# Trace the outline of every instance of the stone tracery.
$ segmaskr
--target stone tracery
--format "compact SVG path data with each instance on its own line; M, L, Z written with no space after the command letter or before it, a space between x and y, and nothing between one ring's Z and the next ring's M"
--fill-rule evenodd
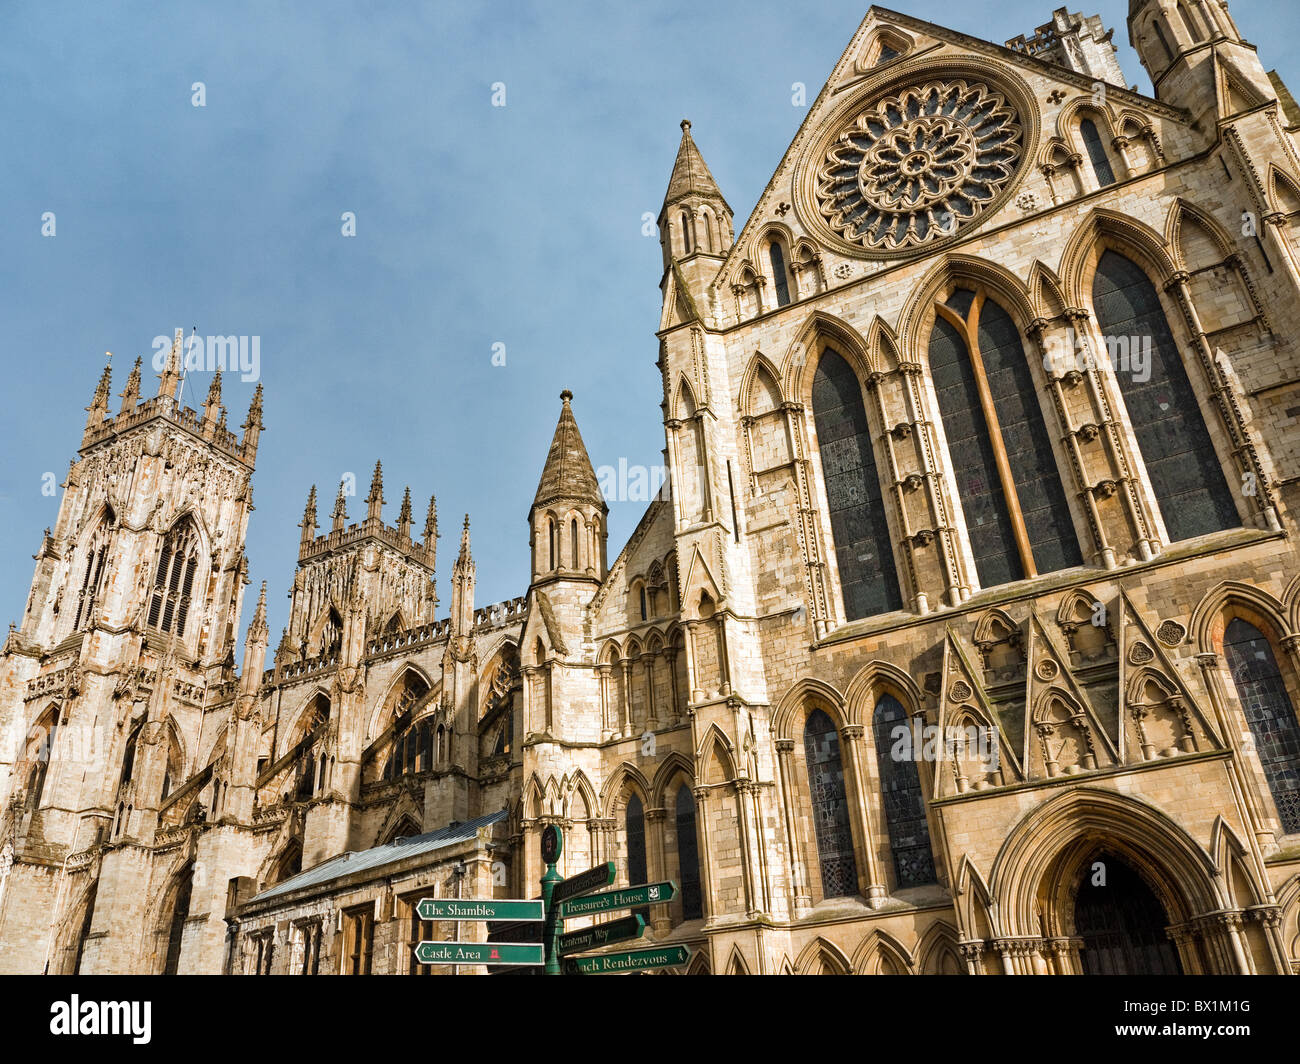
M976 218L1007 188L1023 156L1023 127L1015 108L1003 94L979 81L952 80L914 85L880 98L861 111L828 150L817 173L817 206L830 227L845 240L871 250L892 251L926 244L954 233L962 224Z

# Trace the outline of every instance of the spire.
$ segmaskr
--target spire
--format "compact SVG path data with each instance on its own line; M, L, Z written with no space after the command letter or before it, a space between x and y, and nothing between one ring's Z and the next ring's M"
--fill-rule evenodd
M135 408L138 402L140 389L142 359L138 356L130 373L125 388L121 394L122 402L120 412L126 412Z
M317 490L314 483L311 487L300 527L302 531L301 543L308 544L314 541L318 521L317 514Z
M690 260L699 254L721 259L732 245L734 238L732 212L691 137L691 122L682 119L682 138L658 220L665 275L676 260ZM695 299L700 300L704 289L716 274L716 264L703 260L700 265L703 272L695 280Z
M405 486L404 493L398 519L397 527L399 534L409 540L412 524L412 512L410 491L409 486Z
M693 196L720 201L726 207L726 202L720 190L691 135L691 122L683 118L681 124L682 136L663 204L663 211L680 200Z
M174 399L182 373L182 363L183 331L178 327L174 333L172 346L167 356L159 377L160 381L158 395Z
M335 504L332 514L332 527L335 532L344 529L348 518L345 497L346 480L340 482Z
M215 370L203 408L203 417L205 422L215 421L221 407L222 389L222 375L220 365Z
M382 505L384 504L383 491L382 466L381 461L377 461L372 477L369 494L366 499L367 505L367 519L382 519Z
M566 389L561 394L562 408L533 504L534 509L558 500L580 502L604 509L605 503L593 468L571 409L572 392Z

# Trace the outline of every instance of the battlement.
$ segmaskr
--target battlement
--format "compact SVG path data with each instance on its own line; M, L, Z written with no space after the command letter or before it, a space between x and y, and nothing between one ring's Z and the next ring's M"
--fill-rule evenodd
M123 411L86 430L81 443L80 452L85 453L98 445L157 420L162 420L187 432L251 468L256 454L256 442L240 438L234 433L218 428L215 422L204 418L200 412L181 406L172 397L160 395L143 401L134 407Z
M310 542L302 543L299 550L299 566L323 556L354 548L368 540L374 540L396 550L409 560L433 573L434 569L434 551L377 518L368 518L358 523L314 537Z

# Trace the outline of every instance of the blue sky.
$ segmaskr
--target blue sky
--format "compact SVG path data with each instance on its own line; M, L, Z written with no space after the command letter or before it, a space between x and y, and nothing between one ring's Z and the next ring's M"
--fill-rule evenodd
M349 514L357 520L375 458L384 460L388 522L395 522L403 484L411 484L419 525L431 490L438 495L442 532L438 585L444 608L462 513L471 513L480 605L524 593L528 570L526 517L566 386L595 465L656 465L662 460L661 385L655 362L661 264L657 236L642 236L642 214L658 214L685 116L741 226L807 111L791 105L791 83L805 82L810 104L868 8L865 3L447 4L387 3L7 3L0 10L0 319L8 372L0 412L0 625L20 618L42 529L54 523L59 499L40 492L45 471L64 479L106 351L113 350L117 394L136 355L150 356L153 337L173 331L259 336L266 411L247 546L253 581L268 580L273 646L285 621L306 490L318 484L324 524L341 474L354 472L359 486ZM1051 4L922 1L896 8L998 42L1047 22ZM1295 86L1295 64L1279 42L1298 39L1300 5L1236 2L1232 13L1265 62ZM1115 29L1128 82L1151 88L1126 40L1126 2L1092 4ZM611 559L634 527L644 504L611 505ZM230 427L242 422L254 386L226 377ZM201 404L210 377L194 372L184 385L187 404ZM356 237L341 236L342 212L356 212ZM54 211L58 235L42 237L41 216ZM193 82L206 84L206 107L191 106ZM505 83L506 107L490 105L495 82ZM505 344L505 367L491 364L496 343Z

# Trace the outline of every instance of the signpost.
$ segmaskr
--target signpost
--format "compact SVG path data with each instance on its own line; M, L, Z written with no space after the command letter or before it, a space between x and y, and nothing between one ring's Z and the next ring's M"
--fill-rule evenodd
M506 966L540 966L545 961L542 943L462 942L421 941L415 948L416 960L423 964L484 964ZM415 906L420 920L478 921L511 920L516 926L542 922L546 915L540 900L497 899L423 898Z
M521 944L421 941L416 948L416 958L422 964L478 964L512 966L534 966L544 964L543 949L540 944Z
M614 862L607 862L577 875L556 883L551 902L558 903L570 898L585 894L613 883L616 871Z
M585 951L622 941L641 938L645 928L644 918L637 914L622 919L562 934L559 939L559 951L562 956Z
M541 836L541 854L547 869L541 879L542 899L422 898L415 907L421 921L493 921L488 938L503 936L539 939L532 942L501 942L421 941L413 951L419 964L474 964L520 967L544 966L545 974L611 974L686 964L692 954L688 947L676 945L612 953L572 956L623 941L641 939L645 931L645 917L638 913L602 924L562 933L564 919L665 903L677 894L677 884L667 881L606 890L615 880L615 863L606 862L565 880L555 867L563 851L563 832L557 825L547 825Z
M562 917L566 918L601 913L618 909L637 908L669 901L676 894L676 886L671 880L657 883L619 889L578 897L561 903Z
M417 912L421 920L503 920L539 922L544 919L543 903L539 900L457 899L436 899L424 898L417 905Z
M564 967L567 974L612 974L652 968L680 966L690 960L691 950L684 946L667 946L657 948L565 958Z

